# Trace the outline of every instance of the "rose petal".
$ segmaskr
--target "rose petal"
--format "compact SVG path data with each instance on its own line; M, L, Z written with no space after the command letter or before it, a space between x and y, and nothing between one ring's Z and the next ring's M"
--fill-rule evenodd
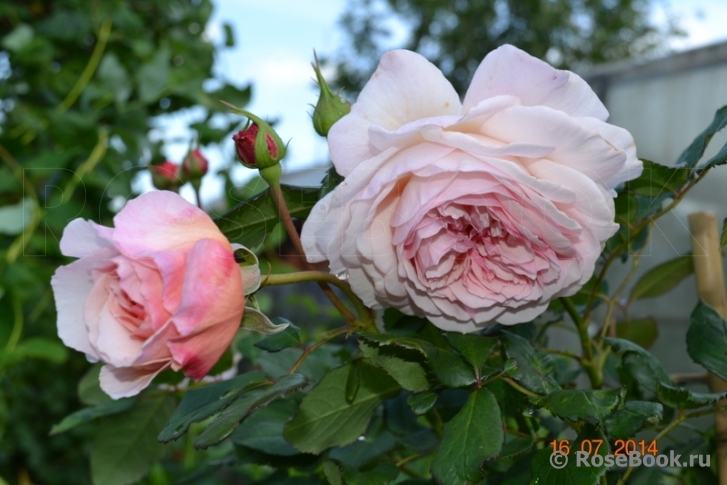
M546 106L566 113L572 116L586 116L605 121L608 117L608 111L585 81L572 72L559 70L511 45L504 45L489 53L477 69L464 99L463 108L467 111L483 100L497 95L513 95L519 97L525 106Z
M230 249L229 243L206 213L173 192L163 191L149 192L129 201L123 209L114 218L113 242L120 252L134 259L139 259L168 252L188 252L199 239L213 239Z
M155 377L169 366L169 363L161 365L154 365L147 367L115 367L108 364L102 367L99 376L100 388L107 394L114 399L119 399L136 395L148 386Z
M182 367L187 375L197 380L205 375L229 346L241 322L245 302L240 271L231 251L217 241L206 239L196 243L188 259L181 306L172 319L180 336L170 340L168 344L176 363Z
M91 254L96 251L108 248L113 248L111 240L113 229L101 226L93 222L78 218L71 221L64 229L60 242L60 248L63 255L81 258Z
M91 337L84 315L85 302L94 285L91 271L98 263L118 254L114 249L103 249L92 255L57 269L51 280L57 312L57 324L59 336L65 345L98 359L98 354L91 344Z
M328 138L331 159L336 167L338 173L345 177L349 175L358 164L378 153L368 142L368 129L373 125L389 130L394 130L406 124L420 119L444 115L461 115L461 104L458 96L451 85L444 77L440 70L420 55L409 51L396 50L385 53L375 72L360 94L350 113L333 125Z

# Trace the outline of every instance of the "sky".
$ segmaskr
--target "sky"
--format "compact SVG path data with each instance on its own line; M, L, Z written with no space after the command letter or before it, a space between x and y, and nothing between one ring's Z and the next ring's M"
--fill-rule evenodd
M218 74L229 82L241 86L252 83L252 98L246 109L266 119L277 120L276 129L284 141L290 140L288 154L283 164L285 172L327 163L326 141L314 132L310 119L310 114L317 98L311 65L314 49L322 56L334 54L344 39L337 24L346 4L346 0L214 0L215 10L207 29L208 37L219 46L223 40L223 23L230 23L235 35L236 47L221 50L215 67ZM727 39L727 0L661 0L687 33L687 37L674 40L670 46L675 52L701 46ZM229 142L218 148L210 148L205 153L210 160L212 172L234 159L234 146ZM221 182L209 176L204 179L202 190L203 200L212 201L221 188ZM168 141L184 134L185 118L169 120L164 136ZM182 159L187 145L170 143L168 153L171 159ZM232 174L236 182L241 183L251 174L249 170L239 166ZM657 20L664 18L663 9L657 9L654 14ZM181 193L191 200L191 191Z

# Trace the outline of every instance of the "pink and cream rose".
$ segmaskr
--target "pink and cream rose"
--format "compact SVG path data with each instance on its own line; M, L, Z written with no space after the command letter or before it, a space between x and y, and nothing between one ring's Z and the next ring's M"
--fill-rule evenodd
M58 334L67 346L87 354L90 359L104 361L100 376L101 388L113 398L135 395L145 388L158 373L168 368L182 371L196 381L204 377L228 347L240 325L245 302L241 272L235 260L232 247L207 214L173 192L161 191L148 193L130 201L114 218L114 229L76 218L65 228L60 244L62 253L80 259L58 269L51 280L58 310Z
M617 231L613 199L616 186L639 175L643 169L628 131L606 123L608 112L583 79L570 72L557 70L510 45L491 52L478 68L463 101L437 68L417 53L400 50L386 53L349 114L333 125L328 137L331 160L345 180L315 206L303 229L303 241L309 262L328 261L331 273L347 278L356 294L371 308L395 307L407 314L425 317L444 330L470 332L495 323L510 324L528 322L545 310L552 299L573 294L589 279L606 240Z

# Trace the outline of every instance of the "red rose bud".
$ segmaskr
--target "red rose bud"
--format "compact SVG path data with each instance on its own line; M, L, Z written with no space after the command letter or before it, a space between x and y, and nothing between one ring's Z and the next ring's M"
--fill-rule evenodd
M185 176L191 180L201 179L208 171L209 165L208 161L204 156L199 149L194 149L189 152L185 158L182 166Z
M326 137L331 127L339 120L350 112L351 106L346 100L331 91L321 72L317 57L314 52L315 62L313 65L320 89L320 95L312 116L313 123L315 131L320 135Z
M174 189L180 186L182 182L179 176L180 174L180 166L168 160L158 165L151 165L148 167L151 174L154 187L160 190L167 190Z
M249 118L253 122L245 129L240 131L232 137L236 147L238 158L242 164L249 168L258 169L264 169L278 164L284 157L286 152L286 148L279 136L268 123L257 117L245 111L235 108L240 112Z

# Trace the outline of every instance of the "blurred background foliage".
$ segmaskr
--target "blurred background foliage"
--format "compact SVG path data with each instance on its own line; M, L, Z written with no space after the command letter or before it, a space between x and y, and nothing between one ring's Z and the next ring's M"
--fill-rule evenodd
M71 261L60 254L58 243L65 225L77 216L107 225L126 198L141 190L140 177L148 165L165 159L159 119L196 107L205 113L191 125L203 147L219 143L236 128L240 120L228 116L219 98L241 107L249 101L251 90L220 79L213 70L217 49L235 45L231 27L225 25L223 45L213 45L204 34L214 5L208 0L63 0L47 1L7 0L0 3L0 281L0 484L90 484L89 457L97 444L92 426L50 436L48 431L66 415L100 399L82 378L90 366L83 356L64 347L56 336L54 304L49 282L57 266ZM615 60L652 52L676 29L656 27L649 15L652 2L644 0L530 0L476 1L352 0L341 22L348 40L339 59L337 83L353 94L362 87L385 47L405 47L422 52L443 70L462 93L475 67L488 51L506 42L514 44L561 67ZM167 448L164 460L152 469L146 483L167 484L186 476L186 483L243 483L266 476L263 468L249 463L261 460L260 455L238 446L238 469L224 468L230 450L194 451L183 440ZM234 346L272 378L284 372L296 358L295 349L271 356L252 346L257 337L247 335ZM348 359L351 350L331 344L311 358L301 370L313 381ZM243 187L235 187L225 167L220 173L227 183L214 207L218 213L265 188L257 178ZM331 316L306 297L293 293L286 310L297 317L317 314L317 323L330 326ZM403 45L386 45L388 15L400 15L411 29ZM276 255L277 236L262 250L278 272L284 263ZM277 305L263 293L258 300L265 312ZM196 467L212 459L210 467ZM304 327L303 341L311 339Z
M560 69L581 69L589 65L660 53L669 37L682 34L672 19L664 24L658 23L652 12L658 1L651 0L404 0L350 0L341 20L346 42L335 60L338 85L351 94L360 91L386 49L403 48L419 52L440 68L459 93L465 93L476 68L488 52L504 44L512 44ZM406 25L404 36L395 26Z
M222 98L241 106L248 102L251 87L236 87L213 75L216 47L205 38L205 27L214 7L209 0L109 1L58 0L53 2L16 0L0 2L0 245L0 477L10 483L89 484L88 457L90 443L82 431L47 437L52 425L80 406L75 388L89 365L83 356L66 349L56 337L54 305L49 280L56 267L71 260L60 255L58 243L65 225L77 216L110 225L113 214L133 192L147 164L163 161L163 138L154 133L157 117L180 113L196 105L206 112L198 127L202 144L217 143L239 123L220 113L229 111L217 101ZM231 29L227 28L226 47L234 44Z

